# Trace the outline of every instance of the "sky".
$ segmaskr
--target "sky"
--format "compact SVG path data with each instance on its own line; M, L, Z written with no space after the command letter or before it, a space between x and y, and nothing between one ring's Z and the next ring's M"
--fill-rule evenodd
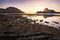
M0 0L0 8L15 7L27 13L30 13L31 11L31 13L39 11L43 11L45 7L46 8L52 9L59 12L60 12L60 0Z

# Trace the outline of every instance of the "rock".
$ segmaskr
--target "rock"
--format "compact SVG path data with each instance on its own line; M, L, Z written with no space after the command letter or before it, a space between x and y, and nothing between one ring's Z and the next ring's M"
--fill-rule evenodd
M49 24L49 22L45 21L45 23Z
M43 20L40 20L40 22L43 22Z
M14 7L9 7L5 9L1 8L0 9L0 13L24 13L24 12Z
M0 13L4 13L5 11L5 9L1 8L0 9Z
M56 24L59 24L59 22L52 21Z
M35 13L58 13L60 12L56 12L56 11L52 9L53 10L46 8L42 11L38 11Z
M56 29L52 27L50 28L50 26L46 26L46 25L40 25L40 24L37 24L35 23L35 24L33 24L31 23L32 20L29 21L27 18L23 17L20 15L18 14L18 15L14 15L13 13L12 15L2 15L0 17L1 24L0 24L0 32L2 32L4 35L2 35L0 36L1 39L4 40L5 39L5 40L9 40L10 39L10 40L16 40L16 39L19 40L19 39L17 39L17 37L19 38L23 38L21 40L25 40L26 39L26 40L30 40L31 39L35 40L36 39L36 40L40 40L41 39L41 40L44 40L43 38L40 38L43 34L45 36L49 34L51 34L55 36L51 38L54 38L55 37L56 38L58 37L60 38L60 32L59 29ZM13 36L9 36L9 35L15 34ZM48 24L49 22L45 21L45 23L47 23ZM47 39L46 37L43 37ZM4 35L6 35L5 37ZM3 36L2 38L1 36ZM4 33L4 32L6 32ZM7 35L7 34L9 34ZM16 37L16 36L18 36ZM19 37L19 36L21 36ZM14 37L12 38L12 37ZM38 37L40 37L38 38ZM3 39L3 38L5 38ZM8 39L8 38L10 38ZM40 33L41 32L41 33ZM15 35L16 34L16 35ZM17 34L18 34L18 35ZM15 39L14 39L15 38Z

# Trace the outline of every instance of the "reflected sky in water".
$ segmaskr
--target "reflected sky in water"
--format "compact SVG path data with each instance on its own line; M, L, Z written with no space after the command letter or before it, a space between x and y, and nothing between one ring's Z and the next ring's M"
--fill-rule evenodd
M43 17L45 16L39 16L37 15L33 16L23 15L23 17L27 17L27 19L31 19L37 21L35 22L41 24L45 25L52 26L56 28L59 28L60 26L60 16L53 16L45 18ZM40 20L43 20L41 23ZM34 24L33 21L32 24Z

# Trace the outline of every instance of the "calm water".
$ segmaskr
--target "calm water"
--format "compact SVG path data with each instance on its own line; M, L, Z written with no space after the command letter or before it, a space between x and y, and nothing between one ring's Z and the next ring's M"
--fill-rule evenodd
M41 24L45 25L52 26L56 28L59 28L60 26L60 16L57 15L60 15L60 14L55 14L52 16L50 16L50 13L46 18L42 15L30 15L32 16L27 15L23 15L23 17L27 17L27 19L31 19L37 21L35 22ZM33 24L34 24L34 22L30 22ZM39 21L44 20L41 22ZM51 13L51 15L52 15L52 14ZM55 16L54 17L54 15L55 15Z
M13 14L18 15L22 15L23 17L27 17L27 19L31 19L32 20L37 22L35 23L37 23L45 25L52 26L56 28L59 28L60 26L60 14L58 13L46 13L34 14L26 14L22 13L24 14L18 13L0 13L1 16L1 14L10 15L10 14L13 15L11 14L15 15ZM34 22L32 22L30 23L34 24ZM41 22L39 21L44 20ZM46 16L43 16L44 15ZM54 15L55 15L55 16L54 17Z

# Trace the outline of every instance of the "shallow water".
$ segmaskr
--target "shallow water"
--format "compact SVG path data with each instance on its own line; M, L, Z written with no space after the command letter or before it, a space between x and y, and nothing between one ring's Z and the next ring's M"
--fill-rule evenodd
M30 19L36 22L37 23L45 25L52 26L56 28L60 28L60 13L41 13L31 14L19 13L0 13L0 15L4 14L5 15L18 15L16 16L21 15L24 17L27 17L27 19ZM34 24L34 22L30 22L33 24ZM42 22L41 23L41 21L42 21Z
M54 16L55 15L51 16L47 16L46 18L42 15L33 15L35 16L31 15L32 16L27 15L23 15L23 17L27 17L27 19L31 19L37 21L35 22L41 24L45 25L52 26L56 28L59 28L60 26L60 16L57 15L60 15L60 14L57 14ZM30 22L33 24L34 24L34 22ZM42 21L42 22L39 21L43 20Z

